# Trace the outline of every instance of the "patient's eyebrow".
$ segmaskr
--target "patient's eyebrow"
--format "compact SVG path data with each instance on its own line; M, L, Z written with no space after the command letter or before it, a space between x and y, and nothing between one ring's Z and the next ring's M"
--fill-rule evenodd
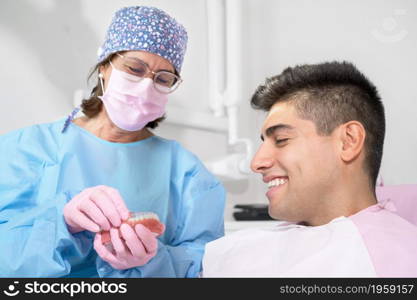
M271 126L266 129L265 131L265 135L268 137L272 135L277 131L291 131L295 129L293 126L286 124L278 124ZM264 141L264 137L261 133L261 140Z

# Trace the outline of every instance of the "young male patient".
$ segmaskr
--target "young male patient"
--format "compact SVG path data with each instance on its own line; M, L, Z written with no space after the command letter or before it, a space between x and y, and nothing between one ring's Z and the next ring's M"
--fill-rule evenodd
M298 66L284 70L282 74L267 79L264 85L259 86L251 100L252 107L268 112L261 131L262 143L252 161L252 170L261 175L263 180L268 186L269 214L281 222L269 228L243 230L207 244L203 265L203 277L407 277L417 277L417 227L396 214L393 202L377 203L375 187L382 157L385 128L384 108L376 88L369 80L350 63L331 62L322 64Z

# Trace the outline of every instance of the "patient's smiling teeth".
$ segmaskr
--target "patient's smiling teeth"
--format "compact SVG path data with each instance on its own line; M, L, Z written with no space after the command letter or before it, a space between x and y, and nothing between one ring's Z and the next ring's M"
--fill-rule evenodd
M269 182L268 183L268 188L273 188L271 187L279 186L286 183L287 181L288 183L288 179L279 178L275 178L277 179L272 180Z

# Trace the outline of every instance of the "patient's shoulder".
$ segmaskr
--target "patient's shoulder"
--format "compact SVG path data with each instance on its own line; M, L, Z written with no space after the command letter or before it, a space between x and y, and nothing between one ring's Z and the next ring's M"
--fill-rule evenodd
M356 214L349 217L361 231L378 232L384 233L384 235L391 235L400 237L404 234L413 236L417 235L417 226L413 224L395 212L395 208L391 206L392 208L388 209L382 205L377 204L359 212Z
M368 209L350 217L350 218L356 226L365 244L378 276L387 277L413 277L417 276L417 260L415 256L417 252L417 227L394 212L381 207L373 209Z

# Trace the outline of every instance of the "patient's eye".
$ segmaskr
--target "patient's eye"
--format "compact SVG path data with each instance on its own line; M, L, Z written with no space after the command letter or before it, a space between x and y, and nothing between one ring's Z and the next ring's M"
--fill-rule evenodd
M290 138L286 138L284 139L277 139L276 138L275 143L277 146L281 146L285 144L289 139Z

